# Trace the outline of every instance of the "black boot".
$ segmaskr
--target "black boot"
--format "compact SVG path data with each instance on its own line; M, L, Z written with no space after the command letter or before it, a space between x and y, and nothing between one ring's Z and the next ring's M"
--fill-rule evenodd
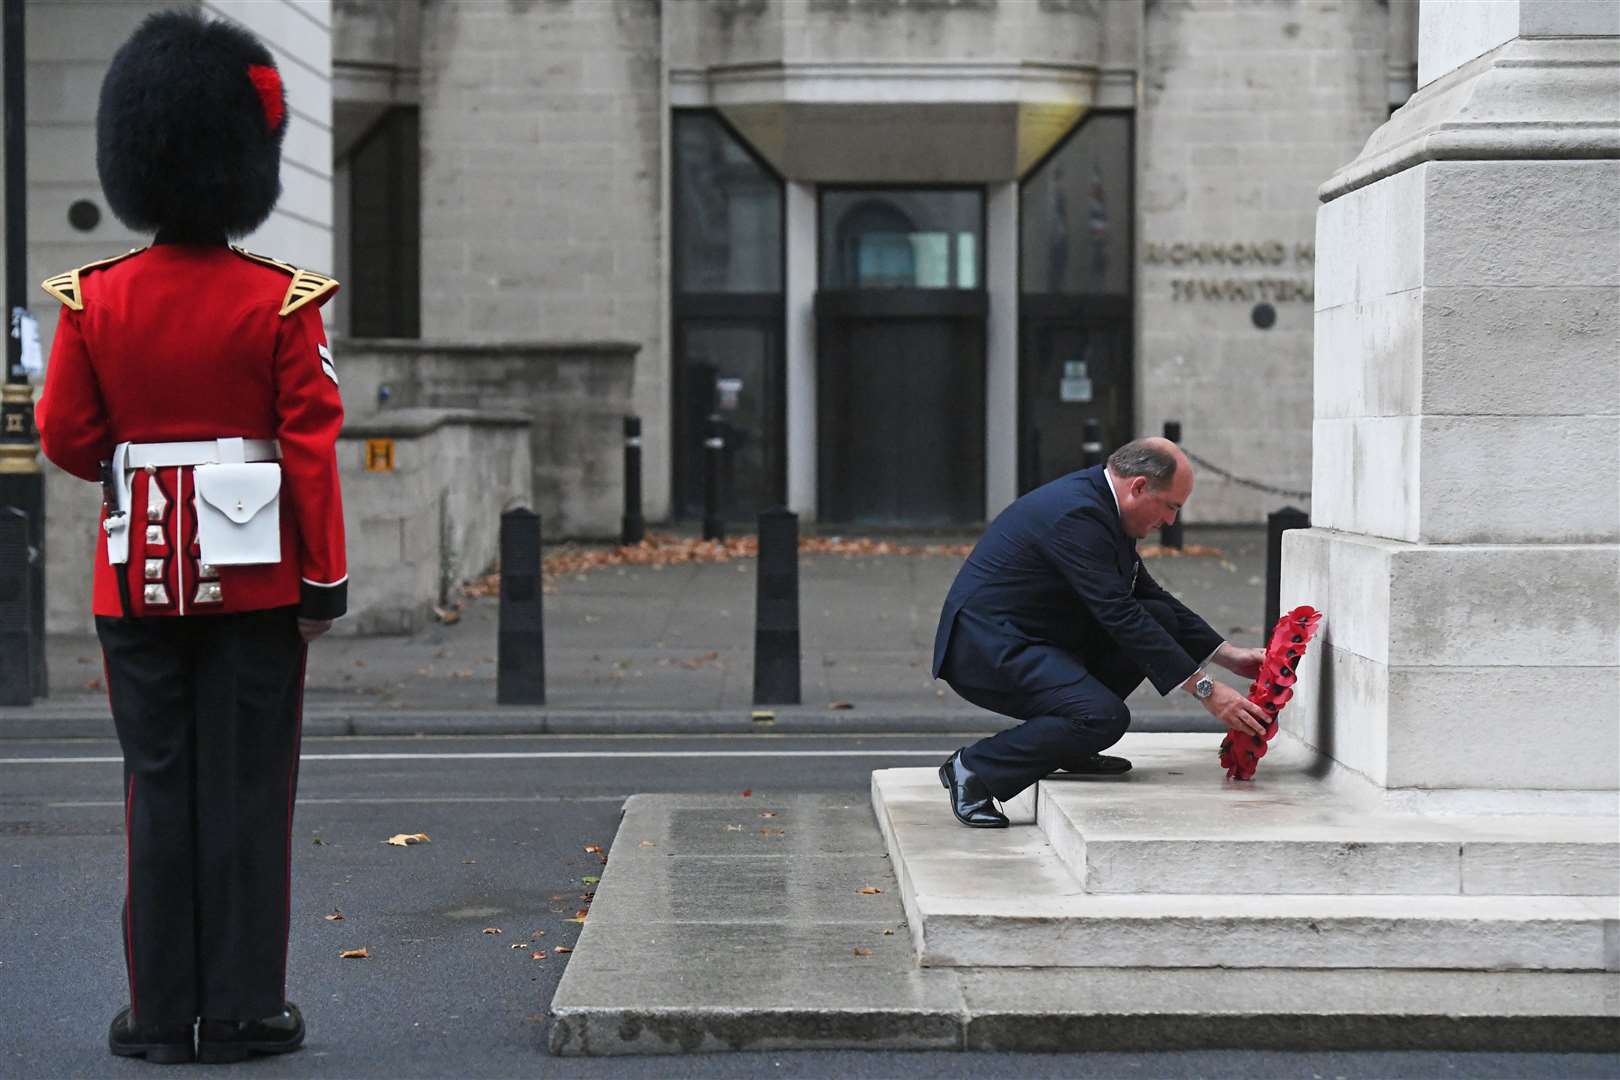
M139 1024L134 1021L131 1008L125 1007L114 1018L109 1030L109 1049L114 1055L129 1057L145 1057L149 1062L161 1064L188 1063L194 1061L193 1028L191 1024L164 1026Z
M958 821L967 826L978 828L1006 828L1011 823L996 807L993 798L982 782L961 763L959 750L940 766L939 775L942 785L949 791L952 811Z
M268 1017L247 1021L226 1021L203 1019L198 1028L197 1061L205 1063L226 1063L244 1060L251 1054L280 1054L298 1049L304 1043L305 1027L301 1014L296 1005L288 1002L280 1012Z

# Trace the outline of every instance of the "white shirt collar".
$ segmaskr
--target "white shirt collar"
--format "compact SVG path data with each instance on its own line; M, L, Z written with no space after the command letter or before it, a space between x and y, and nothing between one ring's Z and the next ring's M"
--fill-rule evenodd
M1105 465L1104 475L1105 484L1113 497L1116 507L1116 511L1122 522L1122 513L1117 492L1114 486L1114 477Z

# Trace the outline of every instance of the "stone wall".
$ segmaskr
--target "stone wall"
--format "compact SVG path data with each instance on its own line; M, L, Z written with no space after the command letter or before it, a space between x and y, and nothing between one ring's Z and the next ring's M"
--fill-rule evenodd
M617 537L622 513L622 417L634 408L632 391L637 345L624 342L565 344L472 344L350 339L333 343L351 421L382 420L401 408L424 407L519 413L531 419L532 507L543 516L548 537ZM658 467L650 465L645 479L650 480Z
M634 371L632 410L643 416L649 466L645 480L646 514L656 520L669 512L669 407L664 220L666 123L660 47L662 6L642 0L549 0L543 3L433 3L424 5L421 24L422 266L422 336L461 342L627 339L640 348ZM575 523L608 521L593 508L574 504L564 515ZM572 502L560 485L540 493L542 503Z
M1348 161L1387 114L1385 73L1388 9L1382 4L1300 0L1166 0L1148 5L1138 144L1139 340L1136 369L1138 431L1157 434L1166 419L1180 420L1188 448L1240 475L1288 489L1310 489L1313 249L1317 185ZM1240 487L1205 471L1185 517L1192 522L1251 522L1288 501ZM1277 316L1270 330L1255 327L1250 312L1260 302L1270 302Z
M458 586L497 567L500 513L515 505L528 505L531 482L528 417L517 414L417 408L392 410L346 424L337 448L343 492L350 586L348 615L337 623L334 631L349 634L397 634L413 632L432 617L432 607L450 600ZM383 471L367 467L371 440L391 439L393 468Z

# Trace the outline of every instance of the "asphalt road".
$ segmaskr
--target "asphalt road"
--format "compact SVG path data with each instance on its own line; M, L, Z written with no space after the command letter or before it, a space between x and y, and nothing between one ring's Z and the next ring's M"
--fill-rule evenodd
M843 792L864 801L871 769L940 760L955 746L943 737L555 737L307 740L300 778L289 989L310 1022L309 1042L301 1053L215 1070L257 1077L886 1077L1113 1076L1146 1077L1610 1077L1620 1074L1620 1055L1178 1053L1041 1056L830 1052L601 1060L555 1059L545 1054L546 1010L555 988L580 927L571 921L601 864L585 847L611 844L623 798L637 792ZM0 753L0 1077L133 1076L155 1067L106 1054L105 1024L126 999L117 918L123 871L118 747L103 741L5 743ZM421 832L432 841L403 849L383 843L392 834ZM370 959L340 960L339 951L363 946Z

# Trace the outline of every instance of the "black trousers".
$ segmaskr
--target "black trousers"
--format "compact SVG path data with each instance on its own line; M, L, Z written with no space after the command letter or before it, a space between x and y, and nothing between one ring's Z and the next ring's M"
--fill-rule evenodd
M1118 742L1130 725L1130 712L1123 700L1145 679L1145 672L1118 649L1101 649L1080 658L1088 677L1067 685L1026 689L1014 687L987 688L950 684L959 695L973 704L1024 722L962 749L961 763L984 781L993 796L1006 801L1055 770L1079 766L1088 757ZM1180 631L1170 607L1154 600L1142 600L1142 606L1174 636Z
M305 646L298 633L295 607L236 614L136 619L97 617L111 708L124 759L127 884L122 924L131 1004L141 1024L183 1024L195 1019L250 1019L272 1015L283 1005L290 906L291 825L299 756Z

